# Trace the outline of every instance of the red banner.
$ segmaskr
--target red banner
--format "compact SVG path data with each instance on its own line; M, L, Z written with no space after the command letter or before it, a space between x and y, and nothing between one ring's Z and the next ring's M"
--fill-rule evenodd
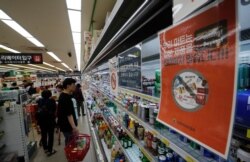
M236 21L235 0L227 0L218 4L208 7L201 12L184 21L169 28L159 33L162 74L162 85L160 111L158 116L158 120L175 130L193 140L204 147L226 158L228 153L232 131L233 118L234 116L236 83L235 79L236 75Z

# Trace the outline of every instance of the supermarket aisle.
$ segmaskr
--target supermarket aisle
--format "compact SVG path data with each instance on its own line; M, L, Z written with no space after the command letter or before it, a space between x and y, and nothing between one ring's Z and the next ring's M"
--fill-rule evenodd
M61 137L61 141L62 143L59 147L58 143L57 138L58 140L58 134L55 134L54 149L57 150L57 153L50 157L47 157L44 153L42 147L38 147L38 149L34 156L32 157L31 162L57 162L67 162L67 160L64 154L64 138L62 134ZM83 116L85 117L80 117L78 123L79 121L79 125L78 127L80 131L80 132L88 134L90 134L89 125L88 126L87 116ZM93 143L92 142L89 151L86 156L83 162L97 162ZM37 136L37 141L39 141L40 136Z

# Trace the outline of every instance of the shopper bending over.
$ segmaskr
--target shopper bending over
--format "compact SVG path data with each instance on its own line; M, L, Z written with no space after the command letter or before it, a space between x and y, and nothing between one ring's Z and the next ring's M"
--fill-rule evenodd
M74 95L75 100L76 98L77 104L78 116L81 116L80 109L82 110L82 115L85 116L84 109L84 105L83 104L84 98L81 90L81 86L82 85L78 84L76 85L76 89L73 95Z
M65 144L66 146L69 142L72 136L79 133L77 127L77 121L73 103L71 99L72 98L71 94L75 91L76 86L75 85L76 81L74 79L70 78L66 78L63 82L63 87L64 89L59 98L58 103L58 123L60 127L61 132L63 132L65 139Z
M54 100L50 98L52 95L51 91L47 90L44 90L42 93L42 98L38 100L38 110L37 115L38 125L40 126L42 138L42 143L45 153L47 153L48 156L50 156L56 153L56 152L53 148L54 137L55 121L56 104L55 100Z

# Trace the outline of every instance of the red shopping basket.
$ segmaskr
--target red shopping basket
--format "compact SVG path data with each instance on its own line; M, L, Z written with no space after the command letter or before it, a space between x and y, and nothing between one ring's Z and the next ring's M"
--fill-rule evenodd
M89 149L90 145L90 136L86 134L79 134L75 136L74 136L67 146L64 149L66 156L68 160L68 162L77 162L82 161L85 157Z

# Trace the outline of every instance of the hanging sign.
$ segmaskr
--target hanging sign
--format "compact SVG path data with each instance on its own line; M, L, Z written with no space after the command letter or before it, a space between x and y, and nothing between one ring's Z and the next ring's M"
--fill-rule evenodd
M236 75L236 21L235 0L226 0L218 4L213 4L207 7L202 11L194 16L159 33L160 44L162 83L160 111L157 119L171 128L184 135L211 151L225 158L227 157L229 149L235 109Z
M113 57L115 58L109 60L109 67L110 81L110 85L111 89L110 90L112 91L110 91L112 95L117 96L118 96L118 82L117 67L117 57Z
M119 86L124 87L140 90L142 89L141 72L141 45L138 45L124 52L118 56L119 72Z
M22 53L0 53L0 64L43 64L43 59L42 54L38 54Z

